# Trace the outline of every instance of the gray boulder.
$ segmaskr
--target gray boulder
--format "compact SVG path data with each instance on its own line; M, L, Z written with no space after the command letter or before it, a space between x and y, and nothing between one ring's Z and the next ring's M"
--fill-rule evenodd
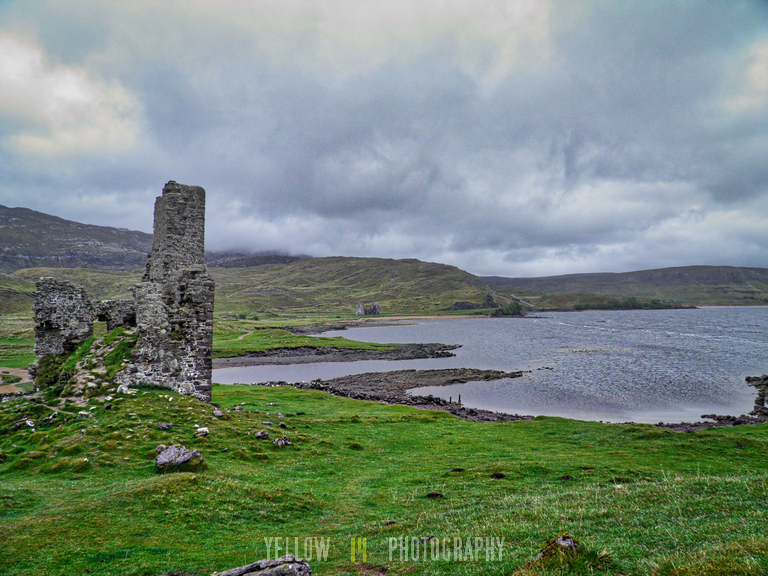
M206 468L203 458L197 450L190 450L184 446L180 445L173 445L161 451L155 459L156 472L161 473L195 471L199 471Z
M291 553L274 560L261 560L251 564L232 569L222 572L215 572L210 576L311 576L311 567L301 558L297 559Z

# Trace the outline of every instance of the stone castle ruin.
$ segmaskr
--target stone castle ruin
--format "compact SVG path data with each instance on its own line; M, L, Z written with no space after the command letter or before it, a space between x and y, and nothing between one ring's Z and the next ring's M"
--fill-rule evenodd
M35 351L38 358L70 353L93 334L93 319L105 321L110 331L119 326L135 327L140 338L131 355L131 361L114 379L121 386L159 385L209 402L211 395L214 282L207 272L204 262L205 193L202 187L182 185L170 180L155 203L153 248L148 257L146 268L142 281L133 288L133 302L118 300L95 302L88 297L84 288L50 278L43 278L37 282L37 294L34 307Z

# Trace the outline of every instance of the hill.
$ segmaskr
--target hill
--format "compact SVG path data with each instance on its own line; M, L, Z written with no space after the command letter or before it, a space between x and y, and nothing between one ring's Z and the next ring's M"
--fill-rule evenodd
M25 208L11 208L0 205L0 272L10 273L20 269L45 267L50 268L87 268L101 270L136 270L144 267L148 254L152 247L152 234L119 228L83 224ZM230 253L206 252L206 261L210 266L239 267L291 262L302 257L268 253L249 255Z
M11 314L24 313L30 311L34 302L36 289L34 283L23 278L11 276L6 274L0 273L0 308L2 315Z
M216 310L324 312L353 313L358 302L370 303L379 302L384 313L435 312L449 307L458 302L473 302L480 308L490 294L490 289L477 277L455 267L411 259L399 260L372 258L331 257L327 258L307 258L283 265L271 265L239 269L212 268L211 273L217 283Z
M533 298L532 303L536 303L539 298L553 303L556 299L541 297L540 294L559 295L591 294L624 298L632 297L695 305L735 305L768 303L768 268L746 268L723 266L688 266L621 273L576 274L550 277L526 278L482 277L484 281L496 291L508 296L512 294L525 298Z
M312 312L348 314L354 313L357 302L379 302L384 313L433 312L450 307L457 302L471 302L480 307L490 295L490 289L477 277L452 266L422 262L414 259L400 260L368 258L331 257L327 258L306 258L285 264L262 265L245 268L210 267L209 271L216 282L216 309L217 313ZM130 288L140 279L140 273L109 270L50 268L34 268L17 271L8 278L20 283L25 292L34 291L33 282L42 276L51 276L84 286L92 297L102 299L130 297Z

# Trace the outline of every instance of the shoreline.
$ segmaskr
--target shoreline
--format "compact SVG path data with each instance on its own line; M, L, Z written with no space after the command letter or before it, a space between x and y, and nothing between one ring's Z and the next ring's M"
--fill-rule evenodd
M511 414L472 408L431 395L425 396L406 394L409 389L430 386L442 386L473 381L487 381L521 377L525 372L510 372L464 368L449 368L445 369L419 370L412 369L387 372L373 372L339 377L327 380L316 379L310 382L289 383L282 381L274 381L249 384L255 386L289 386L301 389L313 389L328 392L336 396L354 399L405 405L427 410L442 410L464 419L476 421L513 421L534 419L532 415Z
M525 371L511 372L465 368L447 368L443 369L419 370L414 369L383 372L372 372L350 375L326 380L318 379L307 382L266 381L242 384L254 386L289 386L300 389L312 389L324 391L339 397L411 406L420 409L446 411L460 418L474 421L495 422L528 420L535 419L533 415L513 414L469 407L431 395L424 396L406 393L407 390L431 386L443 386L462 383L522 377ZM691 422L660 422L656 424L647 424L630 421L610 424L619 426L638 425L659 427L679 432L691 432L710 428L760 424L768 422L768 416L739 416L707 414L702 416L711 420Z
M339 397L413 406L420 409L446 411L460 418L476 421L516 421L534 419L533 415L512 414L468 407L430 395L426 396L407 394L405 390L430 386L442 386L473 381L484 381L521 377L524 372L510 372L465 368L449 368L428 370L401 370L386 372L370 372L325 380L317 379L310 382L291 383L279 381L246 384L257 386L291 386L296 388L323 390ZM385 352L351 349L306 347L291 349L280 349L234 357L213 359L213 368L299 364L321 362L352 362L360 360L402 360L456 356L451 352L461 345L431 344L405 344L392 351ZM768 421L768 416L739 416L708 414L702 416L706 421L647 424L641 424L682 432L690 432L710 428L760 424ZM420 316L416 317L384 317L360 319L346 323L296 327L289 331L299 334L318 334L329 331L380 326L412 325L413 320L446 318L446 316ZM635 422L628 421L612 425L639 425ZM447 316L452 319L466 316Z
M282 365L324 362L351 362L365 360L406 360L436 358L445 358L455 356L452 351L461 346L436 343L425 344L403 344L390 351L383 351L322 347L314 347L280 348L263 352L251 353L235 357L215 358L211 361L213 369L222 368L267 365Z

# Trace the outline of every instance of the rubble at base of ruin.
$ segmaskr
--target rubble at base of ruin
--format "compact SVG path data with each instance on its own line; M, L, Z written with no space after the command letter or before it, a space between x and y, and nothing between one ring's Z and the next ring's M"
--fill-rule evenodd
M202 187L182 185L170 180L155 203L153 244L142 281L133 288L133 302L118 300L95 302L88 297L84 289L67 282L45 277L38 281L35 305L35 352L38 358L70 353L93 334L93 318L105 321L110 331L119 326L135 326L140 337L131 354L131 363L114 377L116 383L129 386L155 385L210 401L211 393L214 281L207 273L204 261L205 193Z

